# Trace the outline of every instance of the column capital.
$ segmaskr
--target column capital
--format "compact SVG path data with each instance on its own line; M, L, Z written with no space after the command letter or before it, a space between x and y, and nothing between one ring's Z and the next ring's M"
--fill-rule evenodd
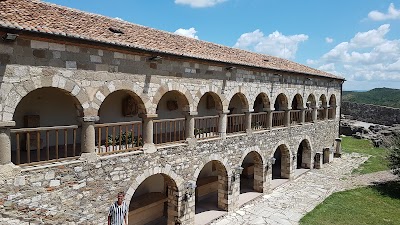
M221 111L218 111L218 114L229 114L230 112L230 110L225 110Z
M185 111L184 114L186 116L197 116L198 114L198 112L196 111Z
M242 112L245 113L250 113L254 112L254 109L243 109Z
M1 121L0 124L0 128L14 127L16 125L15 121Z
M100 120L99 116L86 116L81 118L82 120L82 122L96 122Z
M145 113L139 115L139 117L143 119L153 119L158 117L158 114L143 114Z

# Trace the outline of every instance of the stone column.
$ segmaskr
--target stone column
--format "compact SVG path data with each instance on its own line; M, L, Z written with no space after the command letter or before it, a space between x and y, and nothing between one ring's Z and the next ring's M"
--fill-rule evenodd
M328 112L329 108L327 106L323 106L324 110L324 116L323 120L328 120Z
M305 113L306 115L305 111L306 113L306 108L301 108L300 111L301 109L300 114L300 124L305 124Z
M338 157L337 158L341 157L342 152L341 143L342 139L340 138L336 138L335 140L336 144L335 153L334 152L334 157Z
M157 149L156 148L153 139L153 119L159 116L156 114L143 114L141 115L142 119L142 123L143 139L143 149L145 153L152 153L156 152Z
M314 123L318 120L317 116L318 114L318 109L315 105L312 109L312 120Z
M267 129L270 130L272 129L273 121L273 112L272 114L273 110L271 109L264 109L265 112L267 112Z
M252 117L251 112L253 111L248 110L244 110L245 116L245 129L247 134L251 134L252 132L251 121L252 123Z
M326 148L324 148L323 151L323 161L324 165L326 163L330 163L330 148L328 147Z
M6 121L4 122L0 122L0 179L5 178L12 177L20 173L20 168L12 163L11 152L11 146L10 129L15 126L15 121Z
M95 128L94 126L96 121L100 121L98 116L88 116L86 117L82 117L81 130L81 160L90 161L88 162L93 162L98 160L98 157L95 151L95 146L96 148L95 141Z
M185 112L186 121L185 122L186 141L190 146L192 146L196 144L197 140L195 137L195 131L194 133L195 127L195 116L199 115L198 114L197 112Z
M290 125L290 109L284 109L284 125L285 127L289 127Z
M227 114L230 112L228 111L223 111L219 112L219 124L218 131L220 135L220 136L222 139L226 139L227 120Z
M323 164L323 153L321 152L316 152L314 160L314 168L317 169L321 169Z

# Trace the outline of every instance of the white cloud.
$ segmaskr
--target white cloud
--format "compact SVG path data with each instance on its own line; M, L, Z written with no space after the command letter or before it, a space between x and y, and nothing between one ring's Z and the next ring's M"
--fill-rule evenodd
M197 35L194 35L198 32L194 29L196 28L191 27L193 28L186 29L180 28L174 32L176 34L192 38L197 39L199 39Z
M348 81L347 89L361 89L356 86L362 84L364 85L369 82L368 87L379 87L379 85L383 85L394 88L400 88L400 39L389 40L385 37L390 31L390 25L384 24L377 28L364 32L359 32L349 41L340 43L328 52L323 55L320 59L315 60L311 59L307 60L307 63L315 65L320 69L325 71L344 76Z
M119 17L115 17L115 19L121 21L125 21L123 19Z
M233 47L238 48L244 49L255 52L267 54L283 58L294 59L298 49L298 45L302 42L308 40L308 36L304 34L300 34L296 35L286 36L281 33L276 31L266 36L258 29L252 32L242 34Z
M211 7L224 2L228 0L175 0L176 5L177 4L188 5L194 8L200 8Z
M368 18L375 21L379 21L388 20L393 19L391 20L400 19L400 9L396 9L393 3L392 2L389 6L388 11L386 14L375 10L370 12L368 15Z
M332 43L334 40L332 38L328 37L325 38L326 43Z

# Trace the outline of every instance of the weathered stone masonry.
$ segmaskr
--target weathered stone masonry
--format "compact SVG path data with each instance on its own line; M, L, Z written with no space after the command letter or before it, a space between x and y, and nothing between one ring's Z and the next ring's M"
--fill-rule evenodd
M248 170L247 175L253 176L253 189L257 192L269 193L274 170L279 172L278 177L294 179L294 170L301 167L307 169L320 168L324 161L329 162L329 152L335 149L335 140L338 136L341 86L341 79L288 71L255 67L149 51L81 40L21 32L15 41L0 41L0 207L0 215L39 218L50 224L63 224L67 221L77 224L106 224L107 209L118 191L126 191L126 201L131 204L146 193L161 192L166 197L157 200L163 208L165 201L167 224L194 224L196 207L201 197L211 194L200 190L200 180L212 177L218 178L206 184L215 188L219 208L230 212L238 207L243 167ZM110 144L107 135L101 136L95 125L132 121L141 125L141 131L137 131L143 143L130 151L107 155L98 153L100 148ZM79 154L71 157L66 150L55 163L40 157L40 153L24 162L15 159L23 154L31 156L31 151L57 145L58 140L46 143L46 131L72 125L77 132L65 138L65 149L72 140L77 145ZM170 128L164 130L165 134L158 146L155 137L157 119L177 120L183 121L185 139L168 141L162 140L173 135ZM218 119L215 125L207 125L215 131L207 131L212 137L201 138L197 136L195 120L197 116ZM120 116L121 104L126 96L130 96L138 107L134 115ZM24 115L40 115L40 124L32 128L25 124ZM27 132L38 127L43 130L17 138L26 139L17 141L16 134L20 128ZM0 37L11 30L0 29ZM165 96L176 101L168 105ZM280 113L281 117L274 118L272 112ZM301 158L301 165L297 165L297 157ZM30 165L37 157L36 166ZM236 114L240 120L232 121ZM210 95L213 103L207 103Z
M342 109L342 114L353 116L351 117L356 120L379 124L386 125L390 126L394 124L400 124L400 109L396 108L387 107L368 104L364 104L349 102L343 102L341 107Z

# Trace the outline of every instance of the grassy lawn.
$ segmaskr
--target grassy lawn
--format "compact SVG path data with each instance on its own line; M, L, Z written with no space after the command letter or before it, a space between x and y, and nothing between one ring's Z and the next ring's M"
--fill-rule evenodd
M381 171L388 170L387 161L386 163L385 157L387 153L384 148L375 148L370 140L361 139L357 139L350 137L343 137L342 140L342 146L343 152L350 153L354 152L363 154L372 156L363 164L359 168L354 170L353 173L357 173L364 174L376 172Z
M400 225L400 181L396 181L369 187L359 188L347 191L335 193L329 197L322 203L300 220L300 225Z

